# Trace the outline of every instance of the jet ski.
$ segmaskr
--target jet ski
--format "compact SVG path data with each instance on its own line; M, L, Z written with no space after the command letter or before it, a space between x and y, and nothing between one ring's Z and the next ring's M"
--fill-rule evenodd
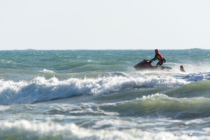
M160 66L160 67L153 66L151 65L152 61L146 60L144 58L144 60L134 66L135 69L138 70L164 70L168 71L172 69L171 67Z

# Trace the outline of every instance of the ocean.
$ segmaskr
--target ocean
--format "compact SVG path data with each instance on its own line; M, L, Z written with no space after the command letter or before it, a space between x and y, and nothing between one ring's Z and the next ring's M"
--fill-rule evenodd
M0 139L4 140L108 140L203 140L210 139L210 50L196 49L178 50L159 50L166 60L163 66L168 66L173 68L169 71L137 71L132 67L144 59L152 59L155 54L154 50L22 50L0 51ZM184 66L186 73L180 72L180 65ZM153 61L152 65L156 65L157 61Z

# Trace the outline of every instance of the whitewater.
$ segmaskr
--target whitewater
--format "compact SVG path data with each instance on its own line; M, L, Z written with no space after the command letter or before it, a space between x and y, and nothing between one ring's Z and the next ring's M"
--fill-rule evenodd
M172 67L171 71L137 71L132 67L144 59L152 59L155 55L154 50L51 50L22 50L0 51L0 139L20 140L25 139L33 140L38 139L87 140L110 140L114 139L127 140L160 140L164 139L177 140L203 140L210 139L210 50L194 49L188 49L186 50L159 50L167 62L162 65ZM179 71L180 64L184 66L186 73ZM152 65L156 65L157 61L153 61Z

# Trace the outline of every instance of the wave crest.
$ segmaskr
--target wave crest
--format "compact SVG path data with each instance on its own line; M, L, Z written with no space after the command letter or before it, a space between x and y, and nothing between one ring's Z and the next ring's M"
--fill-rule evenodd
M145 77L141 76L137 77L133 76L107 76L109 77L87 78L82 79L78 78L72 78L65 80L61 81L55 77L50 79L46 79L43 77L37 77L30 81L29 82L25 81L13 82L15 81L6 81L0 80L0 104L6 104L29 103L45 101L48 101L53 99L64 98L77 95L92 94L96 94L111 93L119 91L126 89L143 87L166 86L171 87L185 85L187 82L181 79L177 79L172 77L167 77L149 76Z

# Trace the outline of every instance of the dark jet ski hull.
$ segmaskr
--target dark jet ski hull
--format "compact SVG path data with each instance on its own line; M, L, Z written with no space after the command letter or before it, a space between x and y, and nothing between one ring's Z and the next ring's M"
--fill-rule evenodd
M167 67L163 66L160 67L152 66L150 61L146 60L144 60L142 61L133 67L137 70L156 70L154 71L159 70L164 70L168 71L172 69L171 67Z

